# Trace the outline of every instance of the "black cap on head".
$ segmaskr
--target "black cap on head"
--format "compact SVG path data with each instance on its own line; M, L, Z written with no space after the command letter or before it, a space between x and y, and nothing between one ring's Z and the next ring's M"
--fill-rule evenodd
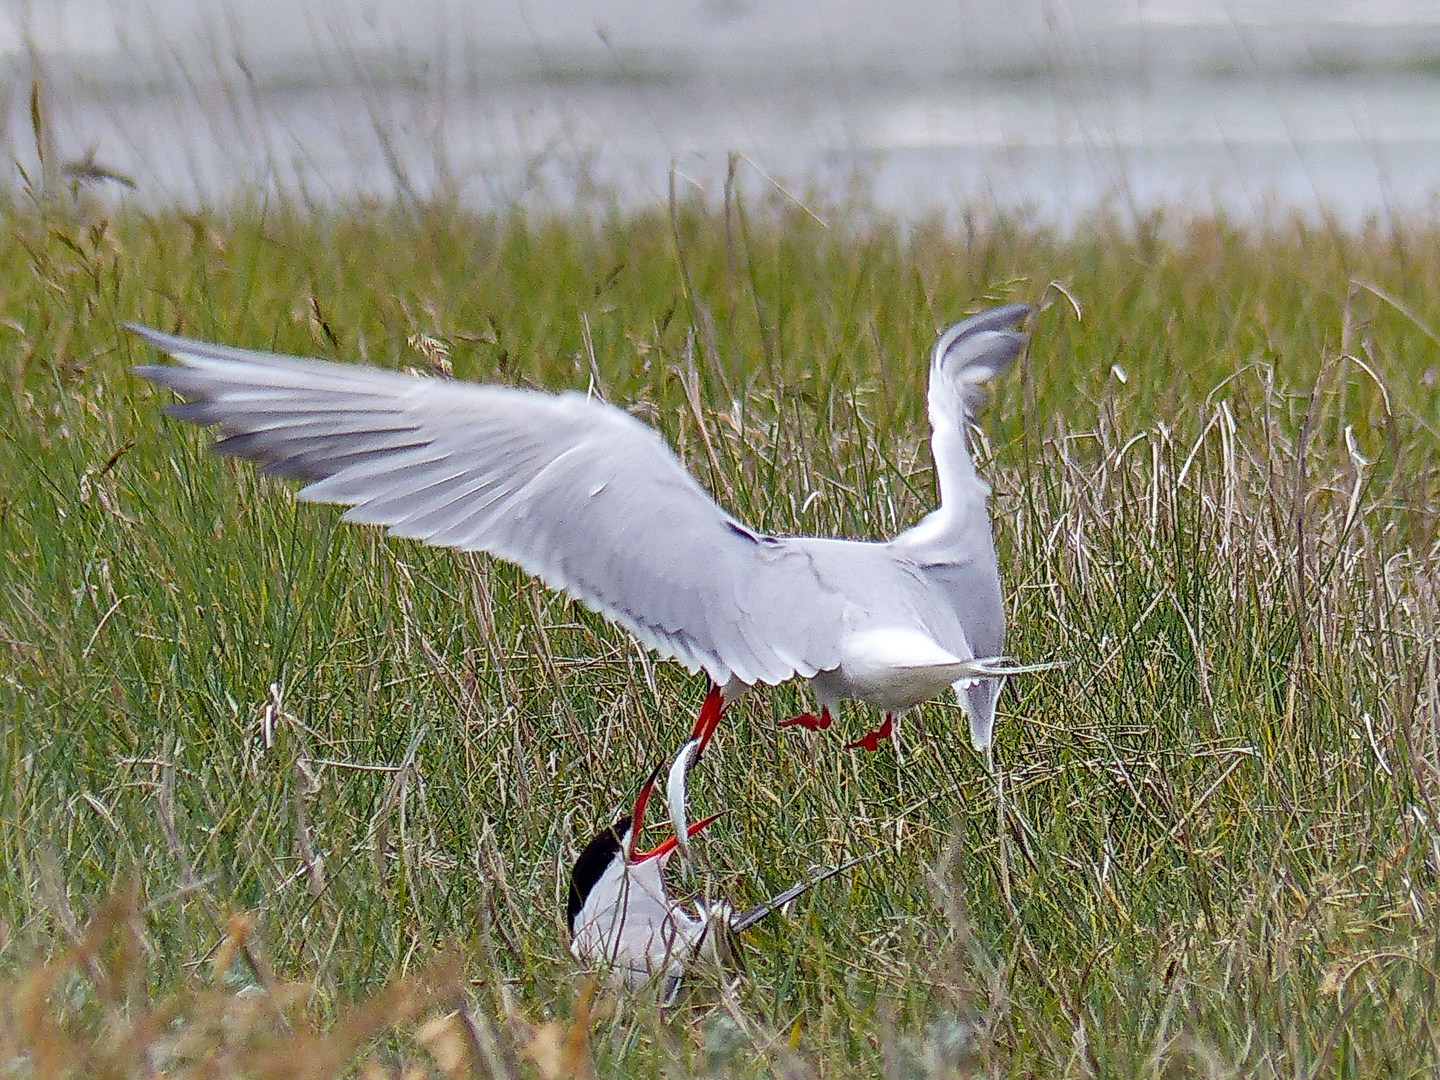
M573 937L575 921L590 893L613 861L620 856L623 841L632 824L631 816L627 814L619 819L615 824L603 830L587 844L578 857L572 869L567 904L567 924Z

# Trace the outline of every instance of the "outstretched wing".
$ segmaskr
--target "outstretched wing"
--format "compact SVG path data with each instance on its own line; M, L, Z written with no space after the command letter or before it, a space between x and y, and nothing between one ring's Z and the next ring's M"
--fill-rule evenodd
M306 481L301 499L347 506L346 520L386 526L391 534L460 550L483 551L512 562L616 622L651 648L724 685L730 681L776 683L836 666L844 600L817 580L807 553L786 541L754 533L718 507L655 431L621 410L574 393L556 394L409 376L367 367L314 361L218 346L131 325L130 329L180 363L138 367L137 373L186 399L166 412L199 425L219 425L218 451L262 462L265 471Z

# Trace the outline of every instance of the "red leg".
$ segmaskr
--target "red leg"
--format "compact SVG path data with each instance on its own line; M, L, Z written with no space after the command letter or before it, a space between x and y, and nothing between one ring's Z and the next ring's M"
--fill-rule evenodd
M808 713L803 713L782 721L778 724L779 728L798 726L810 731L822 731L831 726L833 719L827 708L822 707L820 714Z
M877 752L881 740L889 737L893 730L893 714L887 713L882 723L879 727L868 732L857 741L847 744L847 749L862 748L868 752Z

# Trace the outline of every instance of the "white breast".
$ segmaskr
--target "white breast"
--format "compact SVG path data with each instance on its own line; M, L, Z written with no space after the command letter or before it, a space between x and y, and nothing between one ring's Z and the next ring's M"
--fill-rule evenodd
M616 977L627 986L638 986L662 970L677 976L700 942L706 924L669 900L663 888L661 858L627 867L618 858L592 889L575 921L571 953L587 964L611 968Z

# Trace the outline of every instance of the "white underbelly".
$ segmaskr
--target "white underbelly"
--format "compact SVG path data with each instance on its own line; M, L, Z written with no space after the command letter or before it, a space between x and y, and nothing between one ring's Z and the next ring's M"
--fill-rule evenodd
M817 673L811 682L822 703L829 705L843 698L858 699L887 712L898 712L941 695L965 673L969 657L958 657L946 651L926 635L910 629L880 629L851 634L842 644L841 664L834 670Z

